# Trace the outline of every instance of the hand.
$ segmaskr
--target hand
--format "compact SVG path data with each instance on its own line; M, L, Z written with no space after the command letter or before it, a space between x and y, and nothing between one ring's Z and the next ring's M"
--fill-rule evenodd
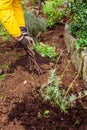
M31 37L27 36L24 36L20 42L19 41L20 47L24 48L25 51L27 51L31 48L32 50L34 45L34 41Z

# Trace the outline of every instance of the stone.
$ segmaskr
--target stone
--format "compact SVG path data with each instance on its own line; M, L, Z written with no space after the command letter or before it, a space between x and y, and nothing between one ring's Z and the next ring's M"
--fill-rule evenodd
M67 24L65 27L65 36L64 36L66 47L67 45L67 50L70 55L72 62L73 64L74 62L75 68L78 72L80 72L82 71L82 64L81 53L80 55L79 50L76 49L76 40L71 34L69 30L69 28Z
M84 83L86 89L87 87L87 47L85 47L81 52L80 50L76 48L76 40L71 34L70 29L69 31L69 26L67 23L65 26L65 32L64 36L65 42L67 49L67 51L70 55L72 63L75 65L76 72L77 70L79 74L80 73L82 76Z

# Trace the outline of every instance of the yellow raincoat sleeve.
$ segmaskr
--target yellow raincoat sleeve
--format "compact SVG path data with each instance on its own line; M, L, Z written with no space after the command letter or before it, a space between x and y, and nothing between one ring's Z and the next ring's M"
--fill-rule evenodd
M0 0L0 20L7 30L9 34L10 34L14 37L19 37L21 34L20 28L18 27L23 26L25 26L24 18L22 9L20 4L20 0Z

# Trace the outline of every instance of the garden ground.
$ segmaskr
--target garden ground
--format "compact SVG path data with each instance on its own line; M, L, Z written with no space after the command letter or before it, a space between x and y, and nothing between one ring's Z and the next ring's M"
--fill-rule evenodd
M14 42L10 41L7 43L1 44L0 51L0 67L4 69L6 75L5 79L1 80L0 81L0 130L64 130L86 130L87 128L87 110L86 103L87 99L84 99L82 104L81 99L73 109L69 109L67 114L61 112L59 108L57 107L52 107L49 103L43 102L43 101L40 95L39 90L42 84L46 82L49 74L49 70L53 68L56 68L57 75L60 76L64 70L68 62L69 58L64 40L64 25L62 24L57 24L53 29L49 30L48 30L43 34L41 36L41 41L42 41L49 44L55 46L57 51L60 56L60 58L57 63L50 61L46 58L42 58L40 55L36 54L35 56L38 64L42 70L43 74L38 74L34 65L30 63L28 57L24 51L22 50L12 48ZM62 80L62 82L61 86L67 88L74 78L76 74L76 72L73 64L71 64L68 68ZM81 77L77 77L79 78L75 81L72 89L71 92L78 92L84 89L83 81L82 81ZM44 112L49 109L49 113L48 116L44 116Z

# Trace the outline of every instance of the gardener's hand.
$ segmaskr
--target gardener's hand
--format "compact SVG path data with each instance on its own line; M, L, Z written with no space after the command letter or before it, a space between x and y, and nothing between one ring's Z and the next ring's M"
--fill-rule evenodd
M24 48L25 51L28 51L29 49L33 49L34 43L34 41L31 37L27 36L23 36L22 40L20 42L19 40L20 47Z

